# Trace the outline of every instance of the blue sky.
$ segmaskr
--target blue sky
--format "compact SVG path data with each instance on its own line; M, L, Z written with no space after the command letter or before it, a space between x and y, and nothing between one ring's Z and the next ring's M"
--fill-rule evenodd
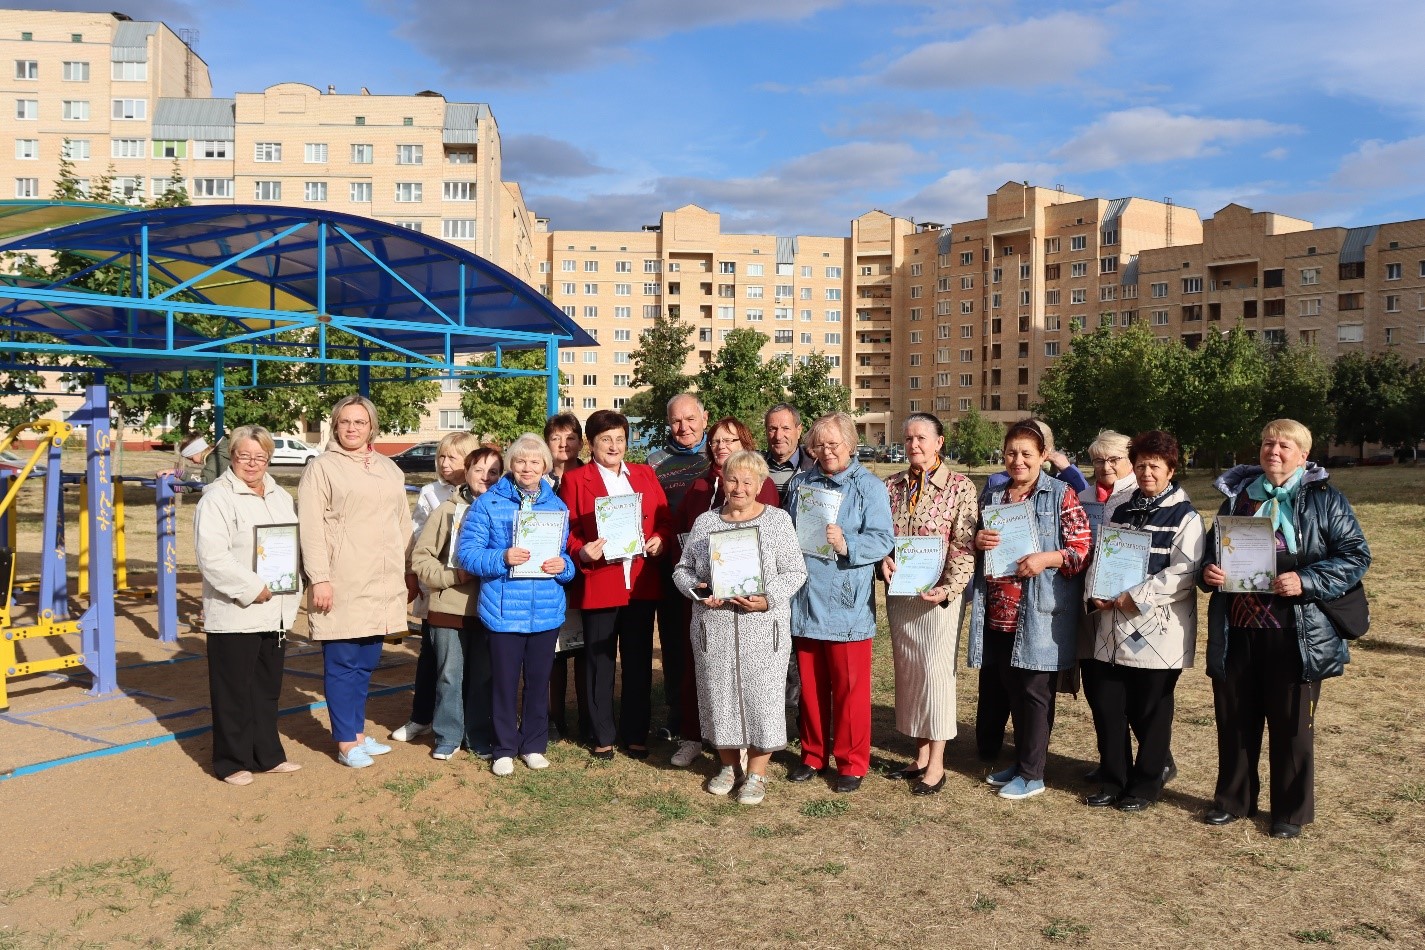
M1308 218L1319 225L1353 225L1425 216L1425 59L1417 51L1425 30L1425 2L1391 0L1362 4L1300 0L1081 3L858 0L326 0L135 1L120 5L130 14L197 28L218 96L257 90L282 80L391 94L436 89L452 100L489 102L504 137L506 178L520 181L531 209L559 228L634 229L689 201L723 214L723 230L844 235L851 218L873 207L921 220L949 222L983 215L985 195L1010 178L1093 196L1170 198L1207 216L1230 201ZM277 10L298 19L297 28L274 34L269 25Z

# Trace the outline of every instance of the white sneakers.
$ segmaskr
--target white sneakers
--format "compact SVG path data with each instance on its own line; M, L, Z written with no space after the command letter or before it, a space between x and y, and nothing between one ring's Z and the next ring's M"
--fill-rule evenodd
M684 768L689 766L700 756L702 749L702 741L688 740L681 740L677 749L671 758L670 763L673 767Z
M393 731L390 735L390 739L401 742L409 742L422 735L431 732L433 726L428 723L419 723L412 720Z
M539 753L531 753L521 756L528 768L535 770L540 770L548 768L550 764L546 757Z
M501 757L494 760L492 769L493 774L497 776L508 776L512 774L514 770L514 762L512 758L508 757Z

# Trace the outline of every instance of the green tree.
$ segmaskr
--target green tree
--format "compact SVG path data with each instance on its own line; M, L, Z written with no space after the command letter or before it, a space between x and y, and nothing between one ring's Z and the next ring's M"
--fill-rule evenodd
M794 366L786 382L788 394L787 401L797 408L804 420L810 421L830 412L851 411L851 394L849 388L835 380L838 374L830 359L819 351L814 351L804 361Z
M191 204L182 170L177 157L173 159L167 186L164 191L146 203L146 207L154 208L175 207L185 207Z
M764 362L760 352L770 337L758 331L745 327L732 330L717 353L696 376L698 394L713 421L729 416L745 421L760 421L768 408L785 398L783 379L788 369L786 358L781 356Z
M1347 353L1337 359L1333 366L1330 400L1336 412L1334 436L1337 442L1357 445L1363 457L1366 443L1400 444L1408 440L1409 412L1410 366L1394 351L1368 357L1360 352Z
M973 407L951 425L947 442L962 464L969 466L984 465L1002 445L1005 430L1003 426L986 419Z
M515 377L489 374L463 377L461 405L469 431L481 436L491 436L504 445L526 431L541 432L547 416L546 381L543 377ZM546 364L543 350L506 351L503 366L519 369L544 369ZM471 366L495 366L494 354L488 353L468 361ZM560 373L561 394L568 378Z
M1305 425L1323 444L1334 429L1335 413L1327 398L1331 388L1332 378L1331 366L1324 360L1316 347L1304 344L1275 348L1270 357L1268 369L1263 381L1260 418L1257 428L1274 419L1293 418Z
M1184 447L1184 454L1201 453L1215 466L1225 453L1237 451L1253 443L1262 424L1262 395L1268 368L1268 359L1261 345L1240 326L1225 333L1209 332L1197 350L1191 352L1187 372L1180 375L1175 388L1173 407L1165 415L1165 427L1175 434Z
M666 405L669 400L690 388L692 378L683 372L685 361L694 348L690 339L695 327L681 319L679 307L671 306L666 313L661 312L641 334L638 348L631 353L634 367L631 383L639 391L630 397L623 410L629 417L639 419L637 427L641 434L657 443L666 429Z
M52 195L53 200L64 201L82 201L89 200L79 180L74 163L68 156L71 141L66 137L63 141L59 164L59 175L54 184Z

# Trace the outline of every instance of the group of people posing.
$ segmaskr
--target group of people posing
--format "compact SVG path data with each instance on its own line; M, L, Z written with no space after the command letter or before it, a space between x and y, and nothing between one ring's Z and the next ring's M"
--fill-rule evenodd
M298 522L311 638L322 643L325 693L339 762L360 769L391 749L366 733L365 702L386 635L406 630L408 608L425 620L410 720L390 735L400 742L433 733L433 758L447 760L464 748L502 774L548 767L547 744L562 735L582 741L596 759L649 756L655 628L659 637L673 766L689 767L710 747L720 766L704 788L750 805L764 800L770 756L788 745L788 707L793 707L801 754L785 778L803 783L823 774L836 792L855 793L870 770L872 669L879 580L888 591L908 538L939 539L940 573L908 593L881 597L893 643L896 729L916 740L916 759L889 774L923 797L945 788L945 743L957 735L956 676L962 606L969 603L967 665L981 670L975 736L980 758L994 764L1012 721L1013 760L984 778L1008 801L1041 794L1057 693L1083 687L1094 717L1098 763L1087 805L1142 811L1177 772L1171 753L1174 687L1196 653L1198 587L1210 593L1207 658L1218 727L1218 784L1206 821L1217 826L1257 813L1262 730L1268 734L1272 834L1292 838L1313 818L1313 732L1321 680L1340 674L1349 654L1328 606L1360 582L1371 556L1351 507L1309 456L1312 434L1291 419L1266 426L1258 464L1233 467L1218 479L1223 514L1270 518L1279 562L1269 591L1225 593L1214 539L1178 482L1179 444L1169 432L1101 433L1090 447L1092 484L1055 449L1047 426L1029 418L1009 427L1003 443L1004 467L981 492L945 462L942 422L915 412L903 424L907 468L883 481L858 462L854 419L836 412L804 425L795 407L778 404L763 419L767 451L740 419L710 420L696 397L684 393L668 403L669 441L645 463L628 463L629 421L617 411L552 416L541 435L526 432L501 453L463 432L445 437L412 517L400 471L373 447L379 420L370 401L350 396L333 407L331 444L303 473L296 505L266 472L272 437L256 426L231 433L232 468L206 490L195 517L210 654L215 773L233 785L251 784L254 773L292 771L275 728L285 639L299 596L272 593L252 568L254 526ZM1110 599L1085 597L1096 532L1115 526L1148 533L1147 578ZM1028 502L1039 549L990 574L986 555L1003 541L982 515L986 507ZM753 527L760 564L753 592L714 594L720 532ZM563 537L537 557L520 544L530 515L557 514ZM636 522L637 543L613 547L600 531L614 501ZM573 660L577 717L571 728L565 709ZM830 497L833 515L812 510Z

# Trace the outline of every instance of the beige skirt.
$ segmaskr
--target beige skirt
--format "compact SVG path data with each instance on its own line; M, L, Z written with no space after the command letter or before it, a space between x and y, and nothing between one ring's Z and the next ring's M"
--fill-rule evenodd
M901 733L921 739L950 740L957 735L956 702L956 667L960 624L963 601L958 595L945 607L929 604L917 597L887 597L887 612L892 639L894 662L896 727Z

